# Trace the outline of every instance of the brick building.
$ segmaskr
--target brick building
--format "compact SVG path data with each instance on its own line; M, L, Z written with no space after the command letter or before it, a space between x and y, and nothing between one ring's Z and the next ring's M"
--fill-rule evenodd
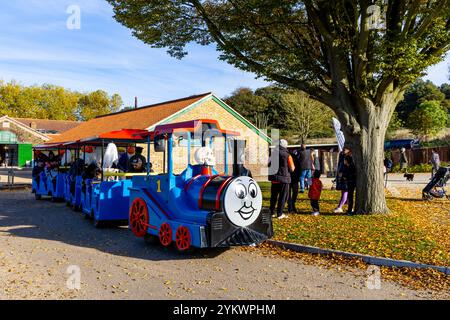
M25 166L32 158L32 146L46 142L71 129L80 124L79 122L71 121L48 120L24 118L14 118L7 116L0 116L0 166Z
M50 142L70 142L97 136L102 133L124 129L134 129L153 130L157 125L199 119L212 119L217 120L222 128L239 132L242 138L247 141L246 164L255 177L267 176L267 170L266 165L270 140L264 133L220 99L211 93L203 94L141 107L97 117L78 126L54 138ZM179 172L186 167L186 148L174 146L174 157L181 160L175 162L174 171ZM163 154L154 152L152 147L151 154L151 161L156 172L163 172ZM224 161L224 154L220 148L216 148L219 171Z

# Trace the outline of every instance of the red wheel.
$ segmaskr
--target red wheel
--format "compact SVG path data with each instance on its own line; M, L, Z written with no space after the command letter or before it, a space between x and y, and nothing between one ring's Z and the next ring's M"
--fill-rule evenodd
M160 226L159 234L159 238L162 245L166 247L170 245L172 242L172 230L169 224L167 223L165 223Z
M177 231L176 234L176 246L179 251L184 251L189 250L189 249L191 245L191 238L190 233L187 227L184 226L180 226Z
M129 217L130 221L130 225L132 230L136 237L143 237L147 234L147 230L149 225L149 216L147 206L144 200L140 198L136 198L131 205Z

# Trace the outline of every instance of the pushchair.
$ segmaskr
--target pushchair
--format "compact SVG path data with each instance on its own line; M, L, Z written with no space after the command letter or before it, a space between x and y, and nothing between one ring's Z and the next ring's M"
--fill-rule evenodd
M431 200L434 198L442 198L446 197L450 201L450 194L448 194L445 188L447 183L450 179L450 167L440 167L432 179L422 191L422 198L425 200Z

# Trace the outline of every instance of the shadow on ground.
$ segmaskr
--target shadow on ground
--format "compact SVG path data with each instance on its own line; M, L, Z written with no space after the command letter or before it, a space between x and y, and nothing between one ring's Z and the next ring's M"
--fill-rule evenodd
M205 258L213 258L223 253L226 249L200 249L187 253L179 253L173 248L167 249L158 244L148 244L142 239L135 237L127 227L115 227L96 229L90 220L85 220L81 214L66 207L64 203L52 203L47 200L36 201L31 193L7 192L0 192L0 236L8 235L18 237L56 241L79 247L91 248L110 254L149 260L185 260Z

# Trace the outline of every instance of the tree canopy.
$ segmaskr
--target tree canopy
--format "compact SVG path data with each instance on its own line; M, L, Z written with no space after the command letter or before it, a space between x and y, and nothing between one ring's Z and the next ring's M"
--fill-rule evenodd
M418 108L411 113L408 118L408 127L411 128L414 134L422 138L427 139L431 137L437 133L444 128L447 124L448 119L447 116L447 110L441 105L439 101L427 101L420 104Z
M450 106L450 92L448 92L449 97L447 99L446 91L448 84L444 84L439 88L430 81L426 81L419 79L410 86L407 89L404 96L404 100L399 103L396 109L401 120L406 121L409 115L418 108L421 103L428 101L438 101L440 105L445 107Z
M105 91L99 90L89 93L82 93L68 90L62 87L47 84L40 86L33 86L27 87L12 81L8 83L0 82L0 115L6 115L14 117L46 119L57 120L88 120L96 116L113 112L118 110L123 104L122 98L117 94L110 96Z

